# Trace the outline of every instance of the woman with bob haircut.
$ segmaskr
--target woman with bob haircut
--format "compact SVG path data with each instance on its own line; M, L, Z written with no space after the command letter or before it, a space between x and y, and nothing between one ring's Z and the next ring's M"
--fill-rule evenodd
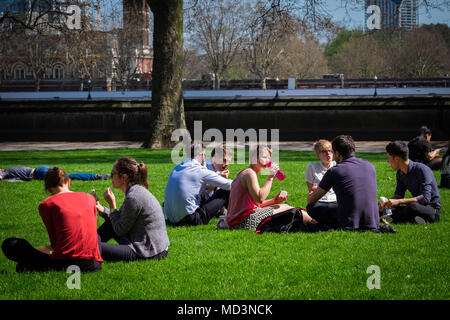
M100 215L105 218L105 222L99 227L97 231L101 239L102 258L106 261L132 261L142 259L158 259L165 258L168 254L169 241L162 209L158 201L148 189L147 168L143 162L138 163L135 159L126 157L118 159L114 164L111 173L112 186L120 190L126 195L122 205L118 210L114 193L108 188L103 195L105 201L109 204L109 208L104 207L97 201L97 208ZM115 239L118 244L106 243L111 239Z
M93 196L86 193L70 191L70 180L65 171L57 167L53 167L48 170L44 178L45 188L51 195L40 204L38 208L41 217L46 227L50 240L50 246L34 248L26 239L8 238L2 244L2 250L7 258L16 262L16 272L35 271L63 270L73 265L79 266L81 272L93 272L101 270L102 259L98 244L96 202Z

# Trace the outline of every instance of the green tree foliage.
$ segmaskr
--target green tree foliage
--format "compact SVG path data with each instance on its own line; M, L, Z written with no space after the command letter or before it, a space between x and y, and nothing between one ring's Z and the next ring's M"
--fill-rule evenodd
M358 29L356 30L345 30L338 34L331 42L326 45L324 53L325 57L330 58L341 50L345 44L349 42L352 37L360 37L364 36L362 30Z

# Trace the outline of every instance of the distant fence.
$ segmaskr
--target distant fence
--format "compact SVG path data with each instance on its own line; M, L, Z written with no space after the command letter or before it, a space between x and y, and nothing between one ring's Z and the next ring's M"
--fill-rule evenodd
M378 79L375 83L374 79L331 79L295 79L295 89L346 88L370 88L374 87L383 88L434 87L450 87L450 77L442 77L440 78L430 78L400 79L392 78ZM40 91L46 92L51 91L89 91L89 85L87 81L73 80L53 80L43 79L40 84ZM36 91L34 80L26 79L28 80L0 80L0 92ZM237 90L262 89L262 84L260 80L254 79L248 80L222 80L220 86L220 90ZM120 83L108 81L105 79L95 79L90 86L92 91L122 91L123 89ZM183 80L183 90L213 90L213 79L205 80ZM130 91L145 90L152 90L151 81L141 80L142 81L134 80L130 81L126 90ZM282 79L278 81L269 78L266 82L266 89L288 89L288 79Z

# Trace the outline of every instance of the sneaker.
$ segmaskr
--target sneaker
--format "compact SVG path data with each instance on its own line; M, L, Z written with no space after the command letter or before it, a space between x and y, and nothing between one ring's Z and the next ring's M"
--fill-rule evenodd
M107 180L111 178L111 175L107 174L97 174L95 178L95 180Z
M414 223L417 224L426 224L426 221L422 218L419 216L415 216L414 219Z

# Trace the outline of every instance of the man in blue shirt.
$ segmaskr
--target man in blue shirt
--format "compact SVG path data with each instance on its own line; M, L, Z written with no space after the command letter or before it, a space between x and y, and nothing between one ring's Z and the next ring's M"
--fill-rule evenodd
M424 164L410 160L408 147L403 141L393 141L386 146L387 156L387 160L393 170L397 171L396 176L397 184L394 196L386 202L384 204L380 203L380 210L382 210L385 206L392 209L392 216L393 222L409 222L422 224L426 222L435 222L440 221L440 210L441 204L439 192L435 178L430 168ZM405 199L405 193L408 189L413 197Z
M355 157L355 145L351 136L341 135L332 140L332 148L337 165L328 169L322 179L317 189L309 194L307 202L309 206L315 203L332 188L335 192L338 204L336 214L330 213L335 221L332 225L324 226L320 226L320 220L317 227L313 224L308 224L308 228L317 231L326 230L327 228L349 230L378 230L379 215L377 201L377 193L376 172L374 166L366 160Z
M164 214L167 222L173 226L194 225L207 224L212 218L216 216L227 200L228 192L216 193L205 201L204 197L207 185L220 188L227 191L230 190L232 181L221 176L217 173L208 169L204 166L205 150L201 142L193 142L191 148L191 156L174 168L170 175L166 186L164 200Z

